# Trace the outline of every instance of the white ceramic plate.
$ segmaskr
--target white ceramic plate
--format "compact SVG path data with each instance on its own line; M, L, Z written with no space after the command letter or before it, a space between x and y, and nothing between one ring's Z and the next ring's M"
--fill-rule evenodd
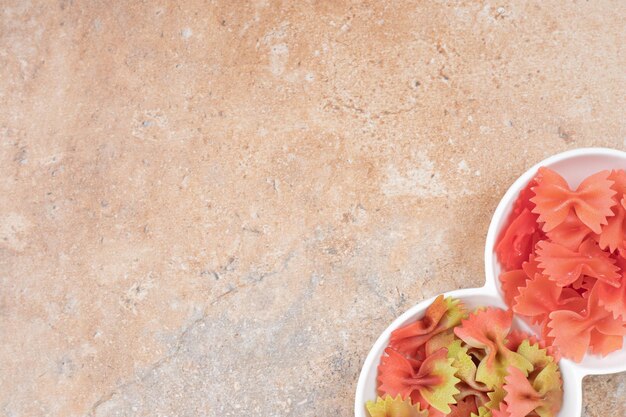
M445 292L444 296L459 298L470 308L481 306L491 306L506 308L500 290L498 277L501 269L494 252L495 243L519 193L536 173L539 167L546 166L561 174L574 189L583 179L596 172L607 169L626 169L626 152L600 148L585 148L560 153L544 160L532 167L516 180L507 191L495 211L488 231L485 250L485 263L486 283L484 287ZM626 371L626 348L603 357L587 354L580 364L562 358L559 364L563 379L564 398L559 417L575 417L581 415L582 403L582 380L585 375L616 373ZM392 331L423 316L425 309L434 301L434 297L416 305L397 318L377 339L365 360L357 385L355 400L355 417L367 417L365 406L366 401L376 399L376 388L377 368L382 354L388 343ZM537 334L537 329L530 327L520 319L514 318L514 327Z

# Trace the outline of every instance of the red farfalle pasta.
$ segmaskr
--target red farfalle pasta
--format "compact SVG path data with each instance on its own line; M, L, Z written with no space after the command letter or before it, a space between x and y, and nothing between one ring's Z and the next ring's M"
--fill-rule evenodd
M614 182L612 189L616 191L615 200L618 204L615 205L612 210L614 216L608 218L608 224L603 226L601 234L596 237L600 247L611 252L619 251L622 257L626 256L626 203L624 205L626 192L626 172L621 170L611 172L608 178Z
M526 281L526 286L519 289L519 294L515 299L513 310L515 313L529 317L534 324L540 323L547 319L548 315L553 311L561 309L579 311L585 307L586 302L582 296L576 291L570 288L564 288L560 286L543 274L537 274L534 279Z
M564 221L546 234L550 241L570 249L575 250L577 249L586 237L593 233L591 229L583 223L573 211L570 211ZM609 218L609 225L611 218Z
M537 343L535 336L529 334L523 331L519 330L511 330L506 339L506 343L505 345L509 350L516 351L521 343L525 340L530 340L532 344Z
M563 355L579 361L587 350L594 354L605 355L621 348L626 320L626 170L603 171L587 177L574 192L558 173L541 167L536 176L520 194L502 235L494 249L503 268L499 278L504 298L513 311L532 323L540 325L543 338L554 345L552 353L558 355L556 349L561 348ZM531 233L534 241L530 250L518 242L526 244ZM534 226L530 224L527 209L536 217ZM507 348L515 344L515 340L507 342Z
M510 412L509 414L508 408L504 402L502 402L497 410L492 410L492 417L510 417Z
M612 189L616 191L614 198L617 202L621 202L623 198L626 194L626 171L622 170L612 170L608 178L613 182Z
M620 256L626 256L626 210L622 204L617 204L612 211L616 214L608 219L608 224L603 227L602 232L598 237L598 241L600 248L612 252L619 251Z
M378 368L379 373L378 380L380 384L379 391L382 395L387 394L393 397L400 395L404 398L408 397L414 391L414 385L412 381L414 375L418 372L422 362L414 359L408 358L396 350L390 347L385 349L386 356L381 357L381 362Z
M512 366L508 368L508 374L505 379L506 381L504 388L507 393L504 400L507 404L506 409L508 413L509 417L524 417L535 411L539 416L556 416L561 406L562 398L560 394L561 390L561 379L557 367L553 364L543 369L531 382L522 371Z
M477 413L477 407L475 399L471 396L468 396L460 400L459 400L457 404L451 406L451 412L446 417L466 417L473 413ZM430 417L436 417L432 413Z
M498 239L496 246L496 252L499 262L503 265L506 270L519 269L532 251L536 242L540 240L544 235L539 224L537 223L538 215L531 212L535 206L529 199L534 195L532 188L538 184L533 180L521 191L519 197L515 202L507 223L508 225L502 234Z
M548 326L551 330L549 334L553 337L563 355L577 361L581 360L590 345L592 332L596 330L599 334L594 334L596 347L601 344L601 339L605 336L613 337L626 335L626 323L620 320L614 320L611 313L600 305L598 287L594 287L590 292L585 309L581 312L563 310L553 311L549 316ZM608 353L608 349L601 349L604 354ZM620 343L618 348L622 348Z
M617 289L612 286L602 282L597 283L598 290L599 304L609 311L613 314L614 319L626 321L626 259L619 257L618 256L617 263L621 270L621 286Z
M520 288L527 286L527 280L532 278L537 274L543 273L539 267L534 255L530 254L526 261L521 264L521 269L518 269L502 272L500 276L501 287L504 294L504 298L507 305L511 306L514 304L514 300L519 294Z
M512 312L499 309L489 308L483 310L479 310L470 315L468 319L463 320L461 326L455 328L454 332L459 338L472 347L485 350L487 354L479 363L476 373L476 381L483 383L489 388L496 386L504 376L508 366L513 365L527 372L532 369L531 364L522 356L506 348L506 339L512 324Z
M507 269L518 269L532 251L534 245L538 239L537 235L539 228L536 222L537 216L532 213L525 207L521 214L515 218L506 230L496 247L496 252L499 260L504 264Z
M451 366L452 360L447 358L447 349L443 348L427 357L423 362L419 363L410 360L391 348L387 348L385 352L388 356L382 358L379 368L379 375L378 379L380 383L378 389L381 394L387 394L393 397L399 395L403 398L410 397L413 403L419 403L425 406L431 406L442 412L449 413L450 409L448 405L454 401L453 396L460 392L454 387L460 380L454 376L456 369Z
M601 356L605 356L610 353L615 351L621 349L623 345L623 335L606 335L595 329L592 329L590 333L590 341L589 343L591 352Z
M572 191L563 177L548 168L541 167L537 179L538 185L532 189L536 195L529 200L537 205L532 212L540 215L538 221L545 222L543 230L549 232L565 221L570 211L573 210L581 221L596 233L601 233L601 226L607 224L606 218L613 215L611 207L617 203L612 197L617 193L610 187L614 182L608 179L610 171L601 171L585 179L579 186L576 191Z
M436 335L458 324L465 313L462 305L456 302L439 295L427 310L424 317L420 320L392 332L390 340L390 346L405 354L416 356L419 349L423 347L426 342Z
M511 367L506 378L505 390L507 391L506 402L511 405L509 413L509 417L524 417L531 413L534 409L538 407L541 402L541 396L532 386L524 373L514 367Z
M526 340L533 345L537 345L540 349L544 349L548 352L546 353L555 359L554 360L558 362L561 357L557 347L546 342L548 341L544 338L539 339L538 337L519 330L512 330L507 337L506 343L506 347L510 350L517 351L522 342Z
M522 263L522 268L526 274L528 278L532 279L538 274L543 274L543 269L539 266L539 262L534 254L531 254L526 262Z
M517 269L509 271L501 273L500 278L502 290L504 295L505 301L508 305L513 305L515 299L519 294L519 289L526 285L527 276L525 272L521 269Z
M409 325L396 330L391 335L390 346L401 352L416 356L416 351L426 343L431 338L439 332L437 327L447 310L447 306L444 300L443 296L438 296L426 311L424 317Z
M583 275L595 278L616 287L620 284L620 276L618 272L619 268L615 265L615 261L609 257L609 254L601 250L593 239L587 239L580 246L576 252L558 244L547 241L542 241L537 244L537 258L540 267L544 269L544 274L561 286L565 286L574 283L577 279Z

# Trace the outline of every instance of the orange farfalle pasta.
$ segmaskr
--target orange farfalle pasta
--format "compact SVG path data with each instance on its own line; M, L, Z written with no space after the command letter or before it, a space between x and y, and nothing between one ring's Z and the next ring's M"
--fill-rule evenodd
M615 201L619 203L614 206L612 210L614 216L608 218L608 224L603 226L601 234L596 237L600 247L611 252L619 251L622 257L626 256L626 172L622 170L618 170L610 172L609 179L615 182L611 188L616 191Z
M530 279L526 282L526 286L519 289L519 294L515 299L513 310L516 313L531 318L531 321L536 324L544 321L551 312L561 309L578 311L585 307L586 302L582 296L575 290L561 287L545 275L537 274L534 279Z
M603 227L602 232L598 237L598 242L601 249L608 250L611 252L619 251L622 256L626 256L626 210L622 204L617 204L612 211L616 214L608 219L608 224Z
M607 224L606 218L613 215L611 209L616 203L612 197L617 193L611 187L614 182L608 179L610 171L601 171L585 179L579 186L576 191L572 191L563 177L548 168L542 167L537 178L538 185L532 189L536 195L529 200L537 205L532 212L539 215L538 222L545 222L543 230L549 232L565 221L570 211L573 210L581 221L596 233L601 233L601 226Z
M544 274L561 286L565 286L573 283L582 275L589 276L605 282L615 287L619 287L619 282L620 276L618 272L619 268L606 252L602 251L592 239L587 239L582 243L577 251L573 251L563 246L547 241L542 241L537 244L537 259L541 268L544 268Z
M621 270L621 285L617 290L614 287L602 282L597 282L598 289L599 303L605 308L613 314L614 319L618 319L626 321L626 259L619 257L617 263Z
M573 211L570 211L564 221L545 235L553 242L573 250L577 249L586 237L593 233L591 229L584 224ZM611 217L609 217L608 223L611 224Z
M610 353L615 351L621 349L623 345L623 335L606 335L602 333L595 329L592 329L590 333L590 341L589 343L591 352L601 356L605 356Z
M611 313L599 304L599 294L598 287L594 287L590 293L584 313L579 313L574 311L560 310L550 313L548 326L551 330L549 334L554 340L563 355L576 361L580 361L591 344L592 331L596 330L599 334L594 334L594 341L599 353L606 354L610 352L603 343L601 339L607 336L611 338L626 335L626 322L619 320L614 320ZM598 349L599 345L604 348Z
M527 280L534 278L536 274L541 274L542 272L534 255L531 254L528 260L523 263L520 269L508 271L501 273L500 278L502 290L504 294L504 298L507 305L512 306L515 304L515 299L519 294L521 289L527 285Z
M534 254L531 254L528 260L522 264L522 268L526 274L528 278L534 278L538 274L543 274L543 269L539 265L539 263Z
M527 278L526 273L521 269L513 270L501 273L500 278L502 290L504 294L504 298L507 305L511 306L514 304L514 300L519 294L519 289L525 286Z
M608 178L613 182L612 189L616 191L617 194L614 197L616 201L620 202L626 194L626 171L622 170L613 170L610 174Z

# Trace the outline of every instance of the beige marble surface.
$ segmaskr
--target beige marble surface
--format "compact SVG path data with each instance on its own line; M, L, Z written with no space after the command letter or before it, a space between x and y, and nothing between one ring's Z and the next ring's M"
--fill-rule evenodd
M356 377L370 345L395 316L422 299L453 288L479 286L483 281L483 243L492 211L510 182L530 165L555 152L582 146L626 147L625 1L268 1L46 1L4 0L0 9L0 416L351 416ZM585 379L585 416L625 416L626 374Z

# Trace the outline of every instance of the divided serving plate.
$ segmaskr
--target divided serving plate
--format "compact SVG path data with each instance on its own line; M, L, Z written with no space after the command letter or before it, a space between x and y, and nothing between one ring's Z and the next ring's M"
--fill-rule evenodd
M443 296L458 298L470 309L480 306L492 306L507 309L503 299L498 278L501 270L494 251L495 243L510 214L513 204L520 192L535 175L539 167L544 166L549 167L564 177L572 188L576 188L584 178L599 171L609 169L626 169L626 152L603 148L581 148L557 154L542 161L529 169L511 185L496 208L488 230L485 249L485 266L486 282L483 287L457 290L446 292ZM575 417L581 415L582 405L582 379L588 375L608 374L626 371L626 346L620 350L603 357L587 354L579 364L563 358L559 363L563 381L563 405L557 417ZM396 319L378 338L371 349L364 363L358 380L355 398L355 417L367 417L365 406L366 401L375 400L377 396L376 388L377 368L384 350L388 344L391 332L396 329L423 316L425 310L434 301L435 296L417 304ZM530 326L518 317L514 317L514 327L535 334L540 334L537 328Z

